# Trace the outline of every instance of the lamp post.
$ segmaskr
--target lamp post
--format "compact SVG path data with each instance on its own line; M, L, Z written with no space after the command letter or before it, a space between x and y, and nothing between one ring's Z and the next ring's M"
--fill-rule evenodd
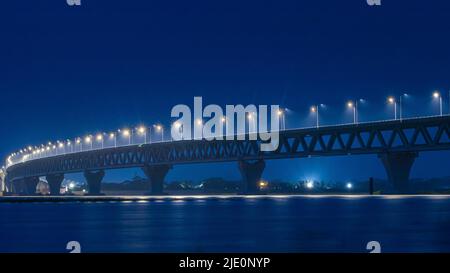
M117 138L115 133L110 133L109 138L113 140L114 146L116 149L117 147Z
M104 146L104 141L103 134L98 134L96 138L98 142L101 142L101 147L103 150Z
M251 112L247 114L248 123L249 127L249 131L248 129L249 134L254 133L255 133L257 129L256 130L257 115L255 113Z
M184 138L183 133L183 129L181 124L179 123L181 122L176 121L173 125L175 129L178 129L178 133L180 134L181 138L182 141Z
M320 124L320 120L319 109L321 107L325 107L325 105L323 104L316 104L318 105L313 105L310 109L310 111L311 113L315 113L316 119L316 128L319 128Z
M442 97L439 91L435 91L433 94L433 98L438 99L439 99L439 111L441 117L443 115L442 106Z
M70 153L73 153L74 152L74 148L72 143L71 140L67 140L67 144L70 148Z
M316 106L312 106L310 110L313 113L315 113L316 119L316 128L319 128L319 109L317 104Z
M94 149L93 148L92 136L91 138L91 136L87 136L85 139L86 144L90 144L90 150Z
M164 140L164 127L160 124L156 124L158 125L154 125L155 128L157 132L161 132L161 142L165 141Z
M128 137L128 145L131 145L132 143L132 133L129 129L125 129L122 132L122 134L124 137Z
M387 103L394 105L394 120L397 120L397 102L395 98L396 97L391 96L389 97L388 97L387 101L389 102Z
M147 142L147 131L145 126L140 126L138 129L138 133L144 136L144 144L148 143Z
M357 102L354 103L353 101L349 101L347 104L347 107L353 109L353 123L356 124L357 122Z
M353 116L354 124L357 124L359 121L359 117L358 108L359 102L363 102L366 100L362 99L357 99L359 100L352 101L348 101L347 103L347 107L353 109Z
M76 145L77 143L80 147L80 152L84 151L83 150L82 143L80 138L77 138L76 141Z
M227 117L223 116L222 115L221 120L223 124L222 132L220 133L222 133L222 137L225 136L226 136L226 132L227 132L226 128L227 124Z
M195 126L198 126L195 128L199 128L200 130L200 138L198 139L202 140L204 136L203 127L204 123L203 125L203 119L199 118L195 120ZM195 134L194 135L195 137Z
M280 124L281 130L285 130L286 129L285 118L285 111L283 109L279 109L277 113L278 117L279 115L280 120Z

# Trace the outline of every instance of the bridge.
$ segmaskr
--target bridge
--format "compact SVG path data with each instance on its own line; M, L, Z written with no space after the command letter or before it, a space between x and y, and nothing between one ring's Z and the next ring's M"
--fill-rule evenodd
M174 165L185 164L224 162L236 161L242 177L242 192L247 193L258 193L257 185L264 170L266 160L327 156L335 156L373 154L378 156L385 168L389 180L399 192L407 192L410 171L420 152L450 150L449 116L428 117L319 127L315 128L294 129L280 131L280 143L277 150L268 152L260 151L259 146L262 143L258 140L186 140L114 147L70 153L26 161L8 166L6 170L6 184L9 192L33 194L40 177L45 177L49 184L51 194L59 194L59 190L65 174L83 172L87 182L90 194L97 195L101 193L101 183L106 170L112 169L140 167L149 179L149 194L162 194L164 178Z

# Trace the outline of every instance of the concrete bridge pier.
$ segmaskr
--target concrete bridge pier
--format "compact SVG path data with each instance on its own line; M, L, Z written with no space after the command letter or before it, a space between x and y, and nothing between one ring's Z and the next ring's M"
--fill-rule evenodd
M84 170L84 176L87 182L88 186L88 191L89 195L101 195L101 183L103 179L105 174L105 170L94 171L90 171L86 170L85 172Z
M410 171L415 160L418 155L418 152L397 152L395 153L390 153L380 154L379 156L385 168L389 181L395 188L398 193L407 193L409 190L409 181Z
M20 181L9 181L8 192L14 194L19 194L20 192L20 184L19 186Z
M148 194L151 195L159 195L163 194L163 188L165 176L166 176L170 169L172 169L172 165L166 164L162 164L164 165L147 165L143 167L142 168L142 169L144 173L147 177L149 181L149 190Z
M47 183L48 181L50 191L50 195L59 195L60 193L60 191L61 185L64 179L64 174L53 174L51 175L47 175L46 177Z
M39 177L29 177L24 180L25 184L25 191L27 195L34 195L36 194L37 186L40 181Z
M260 180L265 167L265 161L261 159L254 162L244 161L242 160L238 162L239 169L242 177L243 182L242 186L241 193L246 194L253 194L261 192L258 187L258 183Z
M10 184L12 184L12 193L22 195L26 195L26 189L25 178L20 179L16 180Z

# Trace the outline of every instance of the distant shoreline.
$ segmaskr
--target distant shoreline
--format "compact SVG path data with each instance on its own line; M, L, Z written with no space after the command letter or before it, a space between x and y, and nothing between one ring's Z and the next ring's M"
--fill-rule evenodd
M218 194L214 195L170 195L148 196L143 195L135 196L0 196L0 203L51 203L84 202L137 202L164 201L185 201L206 200L204 199L214 200L229 199L227 200L240 199L273 199L302 198L337 198L348 199L363 198L386 199L417 198L450 198L450 194L439 194L395 195L396 194L383 195L335 194L326 195L322 194L309 194L305 195L295 194L277 194L257 195Z

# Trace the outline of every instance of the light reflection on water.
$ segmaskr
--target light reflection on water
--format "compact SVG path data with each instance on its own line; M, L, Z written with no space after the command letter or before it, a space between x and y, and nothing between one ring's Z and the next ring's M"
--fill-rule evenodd
M84 252L366 252L366 244L370 241L379 241L384 252L450 252L450 196L363 196L357 195L335 196L285 196L184 196L148 198L144 197L133 200L88 202L53 203L49 202L21 203L0 203L0 252L65 252L65 243L74 240L80 242Z

